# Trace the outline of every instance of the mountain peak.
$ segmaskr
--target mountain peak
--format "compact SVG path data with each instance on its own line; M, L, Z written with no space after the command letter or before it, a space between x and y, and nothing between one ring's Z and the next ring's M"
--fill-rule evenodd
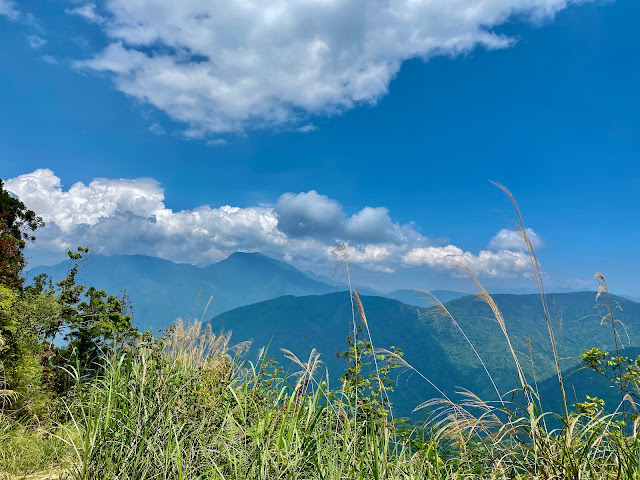
M280 270L285 270L299 274L304 275L301 271L288 263L273 258L258 252L235 252L231 254L224 260L210 266L215 268L242 267L249 268L253 267L258 268L271 268L275 267Z
M255 259L262 258L260 259L270 258L263 254L258 252L242 252L238 251L233 253L228 256L226 260L243 259Z

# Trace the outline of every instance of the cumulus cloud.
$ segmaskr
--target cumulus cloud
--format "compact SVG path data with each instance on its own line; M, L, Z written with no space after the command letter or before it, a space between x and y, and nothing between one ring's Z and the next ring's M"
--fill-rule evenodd
M91 245L96 252L107 254L147 254L181 262L208 263L222 259L236 251L258 251L309 269L332 262L332 250L340 242L346 246L350 262L372 271L391 272L397 269L423 266L455 272L456 262L464 263L481 276L507 277L521 274L526 271L527 259L523 252L514 250L482 251L477 254L463 251L454 245L436 246L432 240L420 234L412 223L403 225L393 221L385 207L366 207L349 216L338 201L314 191L282 194L273 206L252 206L246 207L202 205L188 210L174 211L165 205L164 189L153 179L95 179L87 184L78 182L65 189L53 170L42 169L4 181L6 188L42 216L46 223L44 229L38 231L38 241L35 247L50 252L62 252L80 245Z
M502 250L498 252L493 252L485 250L480 251L477 255L463 250L453 245L449 245L442 247L430 247L413 249L402 258L406 264L415 266L424 265L441 269L457 269L461 265L465 265L477 274L492 277L513 277L530 270L529 256L520 251L514 251Z
M100 25L111 42L104 50L76 63L77 67L111 74L118 90L165 111L172 118L188 125L186 134L194 136L284 125L306 125L309 115L339 113L358 105L375 103L388 92L389 84L407 59L466 53L479 46L489 49L506 48L515 42L494 29L514 17L526 19L551 19L556 13L572 4L592 0L330 0L283 1L195 0L109 0L99 14L93 2L68 11Z
M526 250L527 248L525 243L519 231L507 229L502 229L492 238L488 245L489 249L494 251L505 250ZM528 238L534 248L539 248L543 246L543 242L540 236L531 228L527 228L526 230Z
M282 242L285 236L276 229L277 221L272 209L256 207L242 208L227 206L216 208L201 206L194 209L175 212L165 207L163 190L154 179L95 179L87 185L78 182L65 191L61 185L61 180L50 170L42 169L5 181L6 187L42 216L47 225L38 238L38 243L51 250L63 250L77 245L92 244L100 252L109 254L126 253L147 253L178 261L199 262L223 258L232 251L267 249Z
M129 212L140 217L149 217L158 213L164 208L163 199L165 194L154 179L119 180L97 179L85 186L81 181L73 185L65 192L61 186L61 181L50 169L39 169L30 174L23 175L6 181L6 188L16 194L34 210L40 213L46 221L53 221L63 231L68 231L78 225L85 224L91 226L95 225L103 218L108 218L120 212Z
M346 221L346 231L350 237L358 241L366 241L367 238L374 242L395 241L394 231L397 226L392 223L388 210L384 207L373 208L367 206Z
M324 238L336 238L345 215L339 202L313 190L306 193L285 193L279 199L275 207L275 211L278 217L278 228L286 234L294 237L309 236L318 236Z

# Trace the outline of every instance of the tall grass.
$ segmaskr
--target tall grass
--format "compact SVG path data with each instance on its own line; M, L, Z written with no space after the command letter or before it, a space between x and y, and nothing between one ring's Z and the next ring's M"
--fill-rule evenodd
M71 442L77 454L77 465L72 474L77 479L112 478L130 479L203 478L227 479L322 478L388 478L417 472L409 448L396 448L392 424L368 422L356 425L350 413L356 407L338 392L330 392L325 380L318 380L315 388L300 390L312 376L318 359L312 352L309 362L296 361L303 369L296 382L287 382L264 356L256 365L237 363L229 353L227 341L208 342L218 350L207 351L195 349L187 342L183 351L175 330L163 341L153 341L132 353L113 352L107 359L104 373L85 389L80 382L77 402L69 407L73 415L73 433L82 437L81 442ZM188 329L179 328L185 338L194 339L201 326L196 323Z
M213 350L194 348L192 341L202 327L199 323L175 330L163 341L152 340L132 352L112 352L107 358L104 373L91 383L78 382L75 401L69 407L73 420L64 434L77 455L71 478L82 479L114 478L123 479L384 479L513 478L567 479L640 478L640 440L636 433L628 436L618 412L606 414L596 406L564 416L540 411L536 395L527 384L528 395L518 397L526 403L484 401L466 391L457 402L444 398L429 402L433 415L429 424L404 428L371 412L363 417L367 401L361 397L356 417L354 401L340 391L330 391L325 378L317 378L319 360L314 351L307 362L285 352L301 370L288 379L264 355L254 364L240 361L226 336L207 342Z

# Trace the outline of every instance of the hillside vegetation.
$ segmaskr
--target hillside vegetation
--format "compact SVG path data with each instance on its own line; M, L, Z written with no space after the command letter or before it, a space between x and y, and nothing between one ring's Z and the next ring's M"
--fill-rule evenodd
M497 395L480 362L455 324L443 314L441 307L419 308L385 298L364 296L360 298L366 311L370 331L377 347L400 346L404 354L404 359L446 393L453 396L459 389L467 389L486 399L494 399ZM285 355L279 351L283 347L302 357L315 347L332 379L337 380L344 367L344 362L334 354L343 347L345 335L352 316L349 294L345 292L317 296L283 297L235 309L215 317L211 322L214 331L231 330L236 340L253 340L253 352L268 345L271 353L282 362ZM578 365L585 350L591 346L608 351L615 349L611 326L602 325L603 305L595 301L595 294L591 292L553 294L548 300L555 302L558 318L559 346L562 370ZM518 386L517 372L499 325L493 317L489 306L474 296L466 296L444 304L480 354L501 394ZM492 295L507 321L513 345L526 375L532 378L531 361L527 339L530 345L537 379L542 382L555 376L554 360L544 319L541 312L539 295L500 295ZM396 373L398 387L392 397L397 415L407 416L426 398L438 394L434 388L411 372L402 369ZM615 317L626 325L625 333L621 332L621 346L640 346L640 304L620 297L611 296L618 307Z

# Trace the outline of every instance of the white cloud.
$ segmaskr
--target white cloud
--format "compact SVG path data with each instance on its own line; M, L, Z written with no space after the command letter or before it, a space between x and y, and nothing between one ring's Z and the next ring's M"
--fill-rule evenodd
M105 19L96 12L96 5L93 3L88 3L72 9L66 9L65 11L67 14L79 16L90 22L98 24L104 23Z
M529 258L524 252L504 250L497 252L483 250L476 255L470 252L465 252L461 249L453 245L448 245L443 247L430 247L413 249L402 258L406 264L414 266L425 265L436 268L445 269L457 269L461 264L468 266L475 274L491 277L512 277L527 272L530 268Z
M43 61L50 64L57 64L58 62L55 57L54 57L50 55L44 55L42 58Z
M370 271L389 273L396 271L397 267L401 265L401 260L398 254L400 249L396 246L387 244L363 244L345 243L349 263L358 265Z
M47 40L40 37L36 35L30 35L26 37L29 44L29 46L33 49L38 49L44 46L47 42Z
M502 250L498 252L482 251L477 254L463 251L454 245L434 246L432 240L421 235L412 224L402 225L393 221L385 207L365 207L349 217L339 202L315 191L282 194L274 206L254 206L244 207L203 205L189 210L174 211L165 205L164 191L156 181L150 178L128 179L95 179L87 184L78 182L65 189L52 170L41 169L5 181L5 186L45 219L46 226L37 232L38 241L34 247L43 251L60 252L81 245L91 245L96 252L107 254L146 254L183 262L206 263L224 258L235 251L258 251L274 257L284 259L304 268L331 264L333 248L339 243L345 244L350 262L372 271L390 272L402 267L422 266L455 272L455 262L463 262L480 275L494 277L508 277L524 273L528 264L526 256L520 251Z
M373 208L367 206L346 221L346 231L350 238L360 241L366 241L366 239L376 242L393 241L395 225L393 224L389 215L389 211L384 207Z
M28 204L30 208L41 214L45 220L55 222L64 233L78 225L85 224L91 226L95 225L103 218L108 218L119 212L129 212L140 217L150 217L164 208L163 199L165 194L154 179L119 180L95 179L88 185L78 182L65 191L61 187L61 181L50 169L39 169L30 174L23 175L6 181L6 188L15 193Z
M219 259L236 250L267 250L271 252L285 240L284 235L276 229L277 219L272 209L255 207L243 208L224 206L217 208L206 206L175 212L165 206L163 189L153 179L95 179L87 185L79 182L64 191L59 178L50 170L42 169L6 181L5 186L41 215L47 224L38 237L38 244L46 249L58 251L81 245L93 245L98 252L109 254L147 253L178 261L203 262Z
M268 128L279 125L306 125L309 115L338 113L361 104L375 103L388 92L389 83L407 59L462 54L480 46L491 50L511 46L515 40L495 32L494 28L514 17L537 20L548 19L571 4L591 0L314 0L294 1L272 0L252 1L230 0L111 0L104 4L105 16L97 15L93 2L69 11L100 24L112 43L89 59L77 62L75 66L112 74L117 89L161 109L174 119L187 124L187 135L195 136L224 132L238 132L251 128Z
M11 0L0 0L0 16L4 16L12 20L16 20L20 17L20 13L15 7L15 3Z
M492 238L488 245L488 249L496 251L503 250L526 250L527 248L525 243L519 231L507 229L502 229ZM543 246L543 242L540 236L531 228L527 228L527 235L531 243L534 248L539 248Z

